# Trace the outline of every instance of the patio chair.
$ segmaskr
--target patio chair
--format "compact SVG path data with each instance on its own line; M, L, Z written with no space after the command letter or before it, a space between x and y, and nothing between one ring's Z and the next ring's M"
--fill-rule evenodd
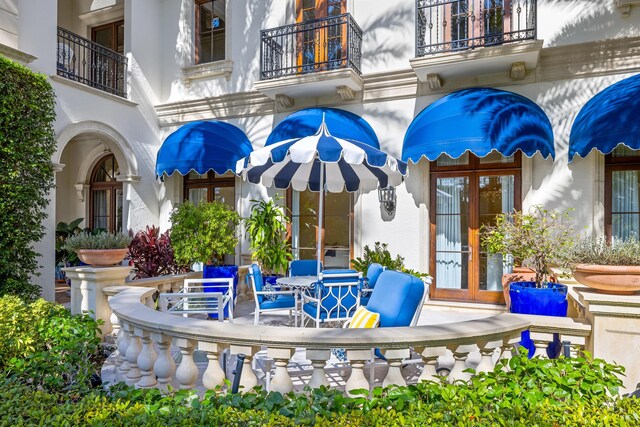
M347 321L352 317L359 305L360 299L360 291L363 279L362 273L356 272L353 270L328 270L321 273L313 290L307 293L303 294L303 304L302 313L303 325L306 325L306 320L310 320L314 322L316 329L322 324L329 321Z
M317 276L317 260L292 260L289 265L289 276ZM323 266L321 261L320 266L322 272Z
M297 320L296 299L295 290L277 290L265 283L260 268L257 264L252 264L247 275L250 280L255 301L254 321L254 325L259 325L259 318L261 313L288 309L289 313L289 321L291 321L292 310L295 314L295 325L297 325Z
M374 288L380 275L380 274L387 268L378 263L372 263L368 267L362 291L361 301L361 305L365 306L369 303L370 295Z
M159 296L159 306L161 310L174 314L182 314L185 318L192 314L201 314L216 315L217 319L222 322L226 315L231 323L233 319L234 293L233 288L233 278L205 278L203 279L186 279L181 290L174 293L161 293Z

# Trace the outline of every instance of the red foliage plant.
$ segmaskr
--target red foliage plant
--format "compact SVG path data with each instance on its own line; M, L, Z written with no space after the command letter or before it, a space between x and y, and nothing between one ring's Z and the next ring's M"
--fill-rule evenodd
M133 240L129 246L129 257L136 270L135 279L161 276L166 275L185 273L189 270L188 266L181 266L176 263L168 231L161 234L159 227L153 226L147 226L145 230L140 230L133 236Z

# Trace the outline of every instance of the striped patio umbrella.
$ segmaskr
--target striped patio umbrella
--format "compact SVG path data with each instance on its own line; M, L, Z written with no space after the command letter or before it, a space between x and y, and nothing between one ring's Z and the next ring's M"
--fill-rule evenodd
M407 164L368 144L357 140L357 135L352 139L344 139L335 137L330 134L323 116L322 122L316 133L307 137L289 139L273 143L253 152L244 159L238 162L238 169L248 181L282 189L291 187L298 191L308 190L319 192L322 186L325 191L336 193L344 191L353 192L360 190L366 192L376 189L400 185L407 172ZM319 224L317 241L318 273L320 272L320 262L323 198L321 196L318 219Z

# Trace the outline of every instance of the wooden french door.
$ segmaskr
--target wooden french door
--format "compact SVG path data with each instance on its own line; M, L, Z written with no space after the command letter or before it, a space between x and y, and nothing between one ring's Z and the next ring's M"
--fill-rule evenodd
M490 163L484 163L474 156L467 155L468 163L461 168L453 166L433 167L431 175L430 242L431 265L429 270L434 277L431 292L432 299L441 299L497 303L503 303L501 277L505 266L501 255L487 254L482 248L480 242L480 232L482 225L494 224L496 214L520 209L520 178L519 159L506 159L512 160L509 168L494 169Z
M339 67L346 54L347 23L337 25L324 25L314 29L310 28L301 31L298 37L298 47L297 62L301 73L315 72ZM296 23L303 23L318 19L338 16L347 12L346 5L346 0L296 0Z

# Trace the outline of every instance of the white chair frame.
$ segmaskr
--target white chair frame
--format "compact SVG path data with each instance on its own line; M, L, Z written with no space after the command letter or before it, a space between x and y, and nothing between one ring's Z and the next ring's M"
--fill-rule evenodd
M337 307L331 308L330 313L335 309L339 312L341 308L348 312L355 311L360 306L361 286L363 276L361 272L353 273L327 274L320 273L319 278L319 282L326 278L337 279L346 279L343 281L338 281L334 282L322 283L323 288L328 288L327 294L324 298L320 299L317 295L320 285L311 289L316 296L309 295L308 293L303 293L301 314L302 316L301 322L302 326L306 326L308 320L315 322L315 327L319 328L321 324L325 322L350 321L352 316L340 317L327 317L327 319L321 319L320 314L323 300L330 296L335 297L331 289L338 288L337 293L340 294L340 288L345 287L351 287L356 290L356 300L355 305L348 307L342 305L342 300L348 295L354 296L350 289L348 294L337 300ZM316 302L316 312L314 318L304 311L304 304L308 302ZM357 279L357 283L354 283L353 279Z
M233 314L235 298L233 288L234 278L208 278L206 279L186 279L182 289L175 293L161 293L159 297L159 304L161 311L165 311L172 314L182 314L185 318L192 314L206 314L214 312L218 312L218 320L222 322L224 319L224 307L229 306L229 321L233 323ZM225 292L208 292L205 290L214 288L219 289L221 284L226 284L229 289Z
M247 275L250 279L253 294L255 303L254 320L254 325L259 325L259 318L261 313L280 311L289 309L289 321L291 323L292 311L294 315L294 326L297 326L298 321L297 304L297 290L263 291L258 292L256 289L255 278L250 269ZM294 298L294 307L290 308L268 308L264 309L260 307L259 296L271 296L273 295L292 295Z

